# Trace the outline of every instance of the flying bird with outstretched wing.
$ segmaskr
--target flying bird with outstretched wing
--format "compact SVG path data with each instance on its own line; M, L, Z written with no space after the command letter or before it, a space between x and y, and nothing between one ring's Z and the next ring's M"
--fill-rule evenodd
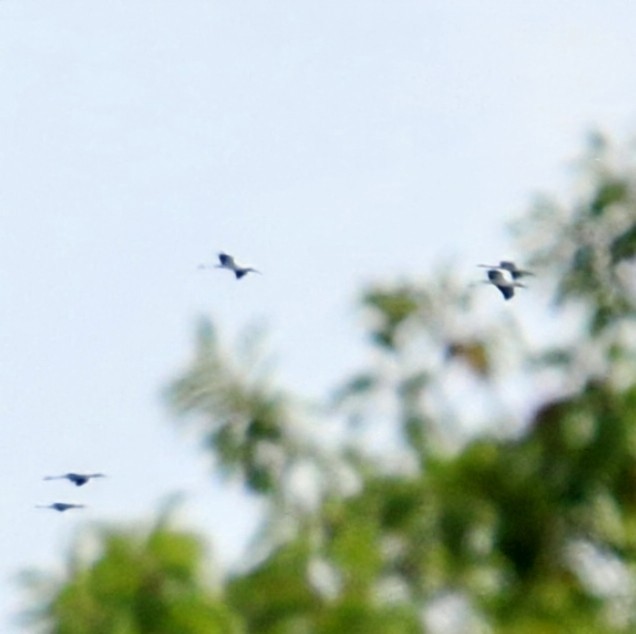
M525 288L525 285L519 282L507 279L499 269L491 269L487 271L488 279L485 283L494 285L501 293L505 300L509 300L514 296L516 287Z
M219 263L213 266L205 265L203 264L199 266L200 269L217 268L227 269L233 272L237 280L240 279L251 272L261 274L260 271L252 267L240 265L235 261L234 257L221 251L218 255Z
M66 503L60 502L56 502L49 505L36 505L36 508L46 509L50 509L55 510L59 512L64 512L68 510L85 508L85 505L80 504Z
M479 264L478 266L492 270L496 269L508 272L514 281L524 277L530 276L534 276L534 273L528 270L519 268L513 261L507 260L501 260L498 265L493 265Z
M42 479L47 480L52 480L65 479L69 481L77 486L82 486L89 482L91 479L102 478L106 477L105 474L99 473L81 474L72 472L57 476L46 476Z

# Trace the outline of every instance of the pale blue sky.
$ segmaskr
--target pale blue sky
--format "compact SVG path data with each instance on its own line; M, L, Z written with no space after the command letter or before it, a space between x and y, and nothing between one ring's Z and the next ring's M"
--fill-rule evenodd
M0 385L2 505L6 519L0 530L2 631L9 631L8 614L21 603L10 576L26 566L58 567L74 530L91 520L132 521L150 516L165 493L182 489L192 494L183 514L214 536L222 561L236 560L255 512L238 491L223 491L211 482L203 458L171 424L159 392L189 359L194 321L199 314L214 316L228 337L253 322L267 325L282 381L305 396L318 396L364 359L354 300L362 282L423 274L440 258L454 257L473 275L472 264L509 254L503 224L528 206L535 191L559 189L568 179L567 162L580 153L585 133L594 125L623 136L634 132L636 7L628 1L445 2L352 0L348 2L166 0L6 0L0 4L0 301L1 347ZM224 272L198 272L195 266L224 248L265 272L237 283ZM105 471L112 477L78 490L63 482L42 483L44 474L88 469ZM84 513L60 515L33 509L33 504L75 499L91 505Z

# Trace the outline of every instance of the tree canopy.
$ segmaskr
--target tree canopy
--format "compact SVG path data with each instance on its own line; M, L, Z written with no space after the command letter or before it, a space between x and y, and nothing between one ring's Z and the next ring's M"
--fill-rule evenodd
M425 277L365 288L359 302L371 353L365 367L325 397L319 421L253 361L226 350L212 320L199 320L192 361L165 393L179 425L194 426L217 474L244 482L246 490L267 502L251 567L240 571L218 571L219 583L210 583L203 546L211 536L196 536L173 527L166 516L145 532L121 527L99 527L97 556L85 557L74 547L65 577L31 576L32 618L51 633L257 632L261 634L340 633L383 634L488 632L504 634L626 632L636 627L636 184L632 148L619 148L595 134L578 166L577 181L565 201L543 196L511 227L516 251L535 274L527 291L536 297L528 318L515 314L515 299L494 311L490 304L502 299L470 284L468 273L446 266Z

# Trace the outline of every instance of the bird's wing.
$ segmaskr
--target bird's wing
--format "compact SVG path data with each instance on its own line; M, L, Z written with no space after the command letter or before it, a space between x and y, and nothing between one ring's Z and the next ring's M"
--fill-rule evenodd
M235 266L234 258L231 256L225 253L222 252L218 254L219 260L222 266L226 266L231 267Z
M498 290L499 289L503 296L505 300L507 300L511 299L514 295L514 288L511 286L497 286Z

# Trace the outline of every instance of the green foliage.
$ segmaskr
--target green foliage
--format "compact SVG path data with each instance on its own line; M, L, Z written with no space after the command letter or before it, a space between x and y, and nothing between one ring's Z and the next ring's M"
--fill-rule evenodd
M587 312L587 328L590 335L595 336L618 325L622 319L633 317L634 292L629 275L621 275L621 264L627 264L636 255L636 181L633 157L617 157L618 152L599 134L592 139L591 149L583 164L580 200L573 205L562 205L550 200L544 200L515 227L525 249L530 252L529 264L548 268L557 281L555 299L558 304L566 304L576 299ZM616 168L614 162L622 159L623 166Z
M234 368L221 351L212 324L203 319L199 325L195 359L190 370L172 386L169 396L178 412L184 413L193 412L202 416L202 422L204 443L216 458L223 472L231 474L240 469L249 488L256 492L265 493L273 491L284 467L291 460L298 450L289 431L290 420L284 396L269 389L265 380L256 376L249 382L249 370Z
M611 256L613 265L617 264L625 260L633 259L636 255L636 220L633 225L617 236L612 241L610 247Z
M554 311L543 318L562 325L559 340L527 345L522 320L513 318L515 303L485 313L481 294L446 265L427 279L367 289L360 299L374 353L372 362L336 389L325 407L332 430L338 422L339 443L324 439L326 430L271 381L253 356L238 362L222 349L211 321L200 321L193 362L166 392L176 414L193 424L218 473L241 480L249 492L262 496L266 509L252 567L225 577L222 596L201 581L201 541L160 526L144 539L123 530L100 535L101 553L93 560L73 563L65 579L55 585L41 609L53 632L256 632L260 634L413 633L427 631L431 610L447 595L459 597L467 607L463 622L444 631L526 634L631 632L636 626L635 579L636 549L636 262L636 204L633 167L627 158L617 162L613 147L596 136L581 167L583 178L571 204L542 200L515 228L525 264L536 271L531 290L539 306L545 290L554 297ZM521 414L502 405L502 394L521 385L527 401ZM546 377L561 390L545 397ZM460 396L454 394L459 378L465 384ZM487 403L478 417L476 403Z
M371 307L379 318L377 327L372 332L372 338L378 344L390 349L394 348L396 344L396 337L402 325L415 314L418 309L421 299L415 290L406 287L388 290L372 289L364 299L364 303Z
M49 594L49 599L39 612L31 615L31 620L47 624L46 631L56 634L83 634L87 632L98 634L141 634L147 632L157 634L178 632L185 634L228 634L241 632L238 623L220 597L203 582L201 566L204 552L200 538L191 534L175 531L160 523L146 534L117 529L103 529L93 537L99 544L100 550L96 557L87 559L75 557L71 560L65 579L59 581L32 574L29 582L43 594ZM77 543L76 550L81 552L83 544Z

